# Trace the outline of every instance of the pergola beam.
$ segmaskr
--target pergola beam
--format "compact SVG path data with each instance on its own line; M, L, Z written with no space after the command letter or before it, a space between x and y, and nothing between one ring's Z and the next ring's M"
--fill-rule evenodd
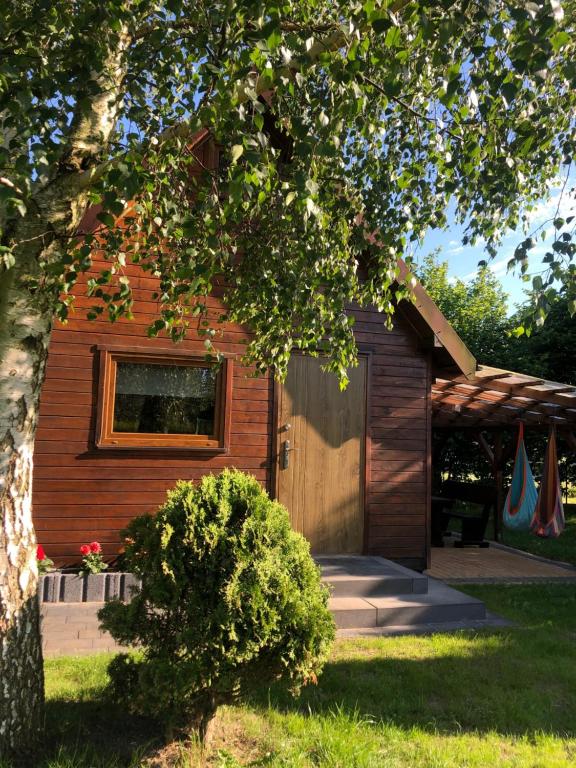
M492 415L498 420L532 421L562 423L570 423L568 419L562 415L554 414L546 414L534 409L530 406L522 408L506 403L488 403L477 400L469 400L453 396L443 400L438 404L433 403L433 412L448 407L451 412L460 413L465 412Z
M448 374L437 378L432 385L432 399L434 418L433 425L441 427L462 425L471 426L471 419L475 425L508 425L524 421L535 426L555 424L561 427L576 427L576 386L546 380L496 368L481 367L473 378L469 379L461 375L450 378Z
M455 379L451 381L440 380L433 384L433 390L443 395L455 390L467 393L471 396L478 396L482 393L495 397L499 394L506 395L514 399L523 399L552 406L552 405L567 409L576 408L576 389L570 387L562 394L557 389L543 390L533 390L528 388L515 386L511 384L505 384L499 381L487 386L480 382ZM568 394L573 392L575 396L568 398ZM469 390L475 389L475 393Z
M576 407L576 393L566 392L563 394L554 393L553 389L557 386L565 386L554 382L547 382L541 379L537 380L522 381L511 382L500 379L489 382L487 386L484 386L482 377L478 377L470 381L464 380L462 376L458 378L461 380L455 379L454 383L468 383L484 390L500 392L512 395L516 397L534 398L542 402L547 402L566 407ZM545 385L546 383L553 386L549 389L535 389L535 387ZM510 378L515 377L514 374L509 374Z
M559 412L563 407L554 403L543 402L534 397L526 398L520 398L514 397L512 393L499 393L488 390L481 390L474 392L469 391L464 385L454 385L452 389L443 389L438 397L437 392L436 385L433 385L432 390L433 397L436 402L446 402L449 397L458 397L471 402L477 402L489 404L498 407L504 405L522 410L533 410L537 411L543 408L546 412L551 411Z
M475 425L489 424L493 426L504 425L516 425L521 422L535 426L548 426L553 423L560 427L567 427L571 425L560 417L551 416L547 417L541 414L527 412L521 413L504 413L472 406L467 407L463 404L459 411L449 408L441 408L435 407L433 411L433 426L443 426L448 420L451 426L457 426L465 419L475 419Z

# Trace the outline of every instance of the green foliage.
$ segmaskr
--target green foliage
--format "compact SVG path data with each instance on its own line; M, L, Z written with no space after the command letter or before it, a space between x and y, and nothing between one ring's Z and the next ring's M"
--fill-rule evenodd
M440 262L435 252L427 257L418 271L418 276L431 296L480 363L563 383L576 384L576 317L571 316L571 294L566 290L552 299L546 321L530 333L515 334L514 329L530 325L534 312L534 296L530 295L528 300L513 317L507 317L507 298L497 277L486 267L480 269L475 278L468 282L448 279L448 262ZM465 481L472 478L480 482L493 483L493 472L477 442L469 433L453 432L433 434L435 482L439 484L442 476ZM542 467L547 437L541 430L533 431L528 425L525 439L533 470L538 478ZM576 459L572 447L560 439L558 445L560 474L564 483L572 487L576 481ZM504 435L505 444L510 450L517 436L511 430ZM510 480L513 463L511 458L506 468L506 483Z
M509 347L510 367L514 363L514 370L554 381L576 385L576 319L571 310L574 294L564 291L551 300L546 322L532 329L530 334L523 334L511 340ZM534 301L531 295L529 302L520 308L512 319L512 325L516 327L528 326L532 318Z
M502 366L507 359L509 346L508 333L511 325L507 315L507 296L498 279L487 266L481 267L473 279L467 282L458 279L450 280L448 276L448 261L439 262L435 254L430 254L424 261L417 274L429 294L480 363L495 366Z
M54 561L49 558L45 557L45 558L37 560L38 573L40 576L51 572L54 568Z
M505 367L532 376L566 384L576 385L576 318L571 311L576 293L569 291L568 287L549 298L547 322L537 324L530 332L508 339ZM576 453L571 445L565 441L560 432L558 446L560 475L564 484L572 489L576 487ZM534 318L534 308L538 300L532 293L528 300L511 319L512 327L529 327ZM527 435L527 443L530 455L534 458L537 470L543 460L545 448L545 436L539 436L528 430ZM562 541L567 538L563 534Z
M101 573L108 568L108 564L103 559L100 553L90 553L82 558L81 571L86 574L97 574Z
M395 300L407 292L395 285L396 261L430 227L445 227L447 206L452 202L471 242L483 236L492 255L504 230L520 224L526 207L548 193L549 183L571 161L575 144L576 44L574 2L471 3L467 0L364 0L255 2L251 0L80 1L73 4L9 0L3 6L0 66L0 110L3 136L0 142L0 269L18 269L34 249L40 250L22 284L53 296L52 307L66 317L78 275L91 267L92 236L77 245L72 236L87 202L102 205L99 219L109 268L88 280L93 316L103 313L114 319L131 311L132 295L126 265L137 264L160 279L160 311L149 332L180 338L192 316L204 334L208 351L218 347L215 320L207 315L206 297L221 278L228 317L255 330L246 359L284 374L292 348L329 353L329 367L343 379L356 356L351 320L344 311L350 300L393 314ZM209 129L222 148L222 167L191 176L190 138L201 128ZM556 221L558 236L550 266L557 281L574 280L572 223ZM137 216L118 219L134 199Z
M287 512L279 503L270 500L255 478L234 470L224 470L219 476L206 475L198 485L180 481L156 516L137 517L126 529L126 566L142 580L142 587L129 604L110 602L99 613L102 625L119 643L140 645L144 654L139 658L119 654L109 668L114 694L130 711L153 715L165 723L168 731L192 729L202 736L218 705L235 699L255 686L278 678L288 681L293 691L314 680L325 662L334 636L334 622L327 608L327 590L320 584L319 571L310 556L308 543L291 529Z

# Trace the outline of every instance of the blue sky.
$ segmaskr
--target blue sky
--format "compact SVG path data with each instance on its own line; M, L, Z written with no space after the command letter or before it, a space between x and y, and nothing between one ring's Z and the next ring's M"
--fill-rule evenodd
M420 262L422 258L436 248L440 248L440 259L449 263L449 272L452 277L468 281L475 275L479 261L488 257L482 243L477 242L474 247L461 245L464 229L454 221L454 216L450 215L453 224L445 231L430 230L416 255L416 261ZM552 219L557 215L565 219L569 216L576 214L576 203L568 196L568 189L562 195L560 182L551 191L550 200L541 200L529 214L529 225L528 234L538 227L548 222L544 229L548 233L544 241L540 240L540 231L536 247L530 251L530 274L534 275L543 270L542 258L551 245L553 232ZM523 281L518 273L507 272L507 265L516 247L526 236L521 228L516 231L509 231L505 234L497 255L490 263L490 267L500 280L508 294L509 308L512 313L516 304L522 303L525 299L524 291L531 285Z

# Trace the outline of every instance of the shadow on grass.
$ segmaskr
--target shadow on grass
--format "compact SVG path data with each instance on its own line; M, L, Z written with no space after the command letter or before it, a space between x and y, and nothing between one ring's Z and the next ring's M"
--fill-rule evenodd
M341 658L327 664L317 686L307 686L298 698L292 698L278 687L255 694L248 703L263 711L271 707L280 712L295 712L310 717L344 713L377 724L382 723L408 730L416 727L426 732L452 735L465 732L486 733L491 731L509 735L543 733L566 736L576 736L576 649L573 642L565 641L558 646L552 634L538 633L538 642L527 632L517 630L509 632L488 633L460 638L460 645L454 649L454 639L413 638L414 653L394 654L394 640L383 638L369 646L361 641L353 643L356 658ZM424 658L414 658L419 650L424 652ZM432 641L432 649L421 644Z
M59 768L122 768L139 766L144 757L154 754L162 744L160 726L153 721L131 715L108 699L104 693L95 693L89 698L76 699L64 698L53 698L46 702L46 736L42 758L37 764L37 768L42 768L55 765Z

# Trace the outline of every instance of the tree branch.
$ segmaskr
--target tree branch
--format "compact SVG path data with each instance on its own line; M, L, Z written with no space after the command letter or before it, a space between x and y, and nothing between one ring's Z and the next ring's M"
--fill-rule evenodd
M327 30L333 30L326 37L315 41L307 52L305 58L307 63L316 62L323 53L336 51L346 45L348 41L348 36L344 28L335 24L325 25ZM270 90L270 81L267 76L255 75L237 87L236 97L239 104L246 102L253 91L259 96ZM158 145L176 139L185 139L192 136L194 132L189 121L184 121L166 129L157 138ZM81 186L87 188L102 176L113 161L109 160L88 170L80 179ZM275 77L286 77L293 80L304 62L294 59L275 73ZM390 8L390 13L396 13L400 11L408 4L409 0L397 0ZM142 28L133 34L132 39L140 39L154 30L149 26ZM280 27L285 31L305 31L300 27L291 22L283 22ZM433 120L417 113L414 109L400 100L394 99L400 104L421 119ZM170 26L173 28L192 28L192 23L186 19ZM461 142L461 137L451 133L447 128L443 130ZM375 83L366 78L368 82L383 93L385 92Z
M22 190L18 187L11 181L8 178L0 176L0 185L2 185L9 188L22 198L25 196Z
M437 126L437 120L418 111L399 97L388 94L380 85L364 74L360 74L360 78L370 85L383 95L388 99L396 103L421 121L431 123ZM446 127L439 130L446 133L456 140L462 142L463 138Z
M153 23L145 24L133 33L132 38L133 41L141 40L158 31L165 33L169 30L180 31L192 31L198 27L197 20L183 19L179 21L171 22L167 24L159 24Z

